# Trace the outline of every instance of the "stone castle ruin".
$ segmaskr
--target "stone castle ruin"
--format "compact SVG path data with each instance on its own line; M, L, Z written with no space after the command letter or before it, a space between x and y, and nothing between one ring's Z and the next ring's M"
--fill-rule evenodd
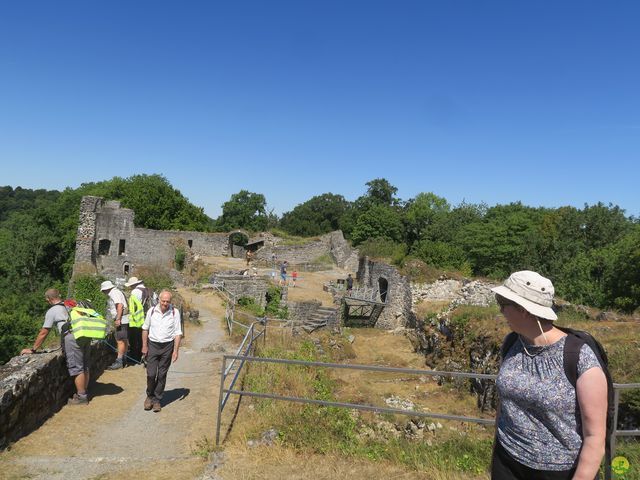
M328 256L339 267L355 271L358 265L357 251L351 248L340 231L332 232L303 245L283 245L282 240L268 233L262 233L250 240L248 234L243 231L219 233L153 230L134 226L134 210L121 207L119 201L107 201L100 197L86 196L81 199L80 220L76 242L76 252L73 274L98 274L108 277L127 277L136 274L136 270L143 268L175 269L176 248L181 245L189 249L189 253L195 256L224 256L243 257L247 248L255 253L254 260L266 263L271 261L274 254L278 261L286 259L291 265L311 263L316 259ZM243 237L245 245L241 245Z

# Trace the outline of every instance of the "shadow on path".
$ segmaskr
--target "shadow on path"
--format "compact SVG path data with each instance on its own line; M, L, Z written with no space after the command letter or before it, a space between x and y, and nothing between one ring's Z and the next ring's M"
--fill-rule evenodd
M111 383L101 383L97 381L91 384L89 388L90 397L94 397L110 395L115 395L119 394L123 392L123 388L115 384Z
M188 396L191 390L187 388L174 388L176 389L169 390L164 392L161 403L163 407L177 400L182 400Z

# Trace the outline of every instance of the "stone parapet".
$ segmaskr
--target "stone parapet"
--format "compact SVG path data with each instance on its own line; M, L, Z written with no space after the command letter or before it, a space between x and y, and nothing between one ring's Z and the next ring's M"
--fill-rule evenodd
M0 448L4 448L10 443L38 428L42 423L65 404L75 391L73 380L68 373L65 359L61 351L14 357L5 364L0 367ZM95 380L104 370L107 365L114 360L115 354L103 341L92 344L90 377Z

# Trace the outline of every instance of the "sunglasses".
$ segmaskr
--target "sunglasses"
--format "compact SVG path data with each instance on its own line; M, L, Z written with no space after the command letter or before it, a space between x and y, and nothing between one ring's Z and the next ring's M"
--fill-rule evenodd
M496 299L501 311L508 306L518 307L520 306L516 303L511 301L503 297L499 296Z

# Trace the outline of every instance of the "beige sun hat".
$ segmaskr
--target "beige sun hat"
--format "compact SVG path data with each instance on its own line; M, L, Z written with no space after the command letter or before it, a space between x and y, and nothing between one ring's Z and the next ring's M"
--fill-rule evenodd
M124 285L127 287L129 287L142 283L143 281L134 276L133 276L129 278L129 279Z
M538 317L554 321L557 320L557 316L552 308L555 290L551 281L536 272L526 270L513 273L504 283L503 285L492 289L493 292L521 306L530 313Z
M111 281L107 280L101 283L100 290L104 292L109 290L115 287L115 286Z

